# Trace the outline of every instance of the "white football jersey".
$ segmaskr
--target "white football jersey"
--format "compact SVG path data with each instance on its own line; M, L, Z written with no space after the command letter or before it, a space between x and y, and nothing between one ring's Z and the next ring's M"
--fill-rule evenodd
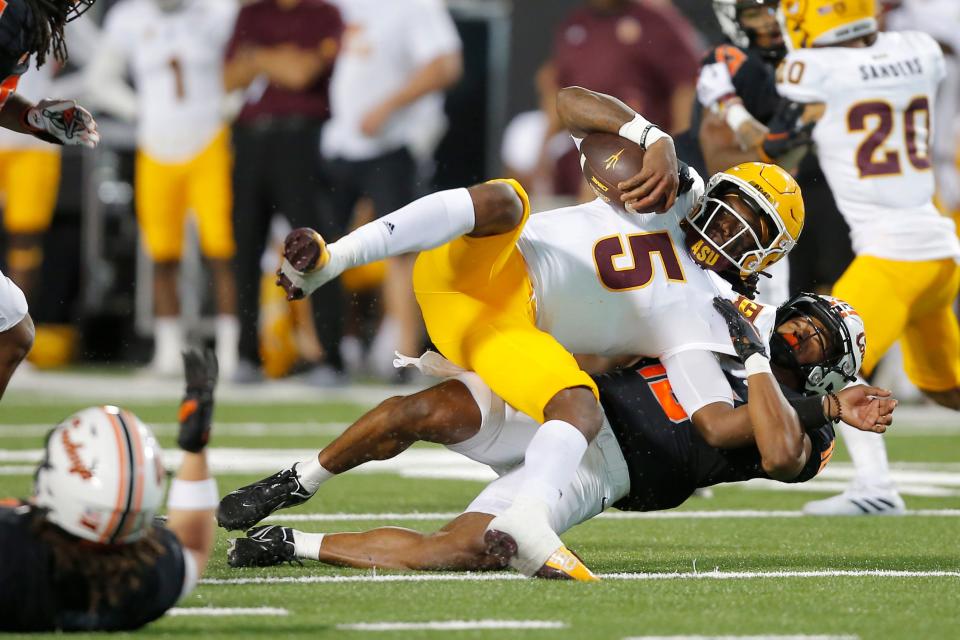
M926 260L960 256L960 249L953 222L939 214L933 204L934 178L932 170L931 135L936 88L945 75L944 57L938 44L929 36L919 32L879 33L873 46L862 48L833 47L795 50L788 55L778 72L778 91L791 100L806 103L825 103L826 111L812 132L818 156L839 208L850 227L854 252L895 260Z
M734 354L726 323L713 307L712 298L718 295L735 298L733 292L713 283L709 275L691 260L678 224L703 192L703 182L698 177L692 189L678 198L673 208L665 214L636 214L619 212L600 199L579 205L534 214L526 224L517 244L525 259L536 297L537 327L551 334L572 353L612 356L633 355L665 358L691 349Z
M331 118L325 127L321 142L324 155L352 160L366 160L407 146L418 147L421 136L439 138L445 128L442 91L429 93L393 113L376 136L367 136L359 129L363 117L406 84L417 70L439 56L460 51L461 42L449 12L442 0L334 0L342 14L346 27L341 50L336 62L330 88ZM421 142L430 147L431 141Z
M205 148L223 126L221 110L223 98L223 57L236 18L237 4L232 0L184 0L184 6L174 11L162 11L154 0L124 0L109 11L105 21L104 36L111 49L122 53L128 61L138 96L138 145L150 155L165 161L184 161Z

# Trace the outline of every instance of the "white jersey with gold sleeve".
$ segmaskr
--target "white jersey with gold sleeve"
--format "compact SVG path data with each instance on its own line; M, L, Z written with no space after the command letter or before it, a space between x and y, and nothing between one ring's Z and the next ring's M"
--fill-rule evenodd
M818 157L840 210L851 229L854 252L893 260L913 261L960 257L960 249L953 222L939 214L933 204L934 182L930 139L937 86L946 74L942 50L930 36L919 32L879 33L874 44L863 48L829 47L791 51L778 72L778 91L791 100L806 103L824 103L826 110L812 132Z
M129 66L137 94L138 146L156 160L167 162L184 162L206 147L224 125L221 111L223 99L222 73L224 52L236 19L237 3L233 0L184 0L176 9L162 10L156 0L125 0L108 11L104 28L104 45L124 57Z
M607 356L629 355L666 357L692 349L733 354L730 336L724 321L712 306L712 298L723 293L689 256L678 223L703 192L703 182L697 177L694 188L679 197L671 210L663 214L638 214L619 212L601 200L531 215L522 232L517 244L526 261L536 297L537 327L552 335L571 352Z

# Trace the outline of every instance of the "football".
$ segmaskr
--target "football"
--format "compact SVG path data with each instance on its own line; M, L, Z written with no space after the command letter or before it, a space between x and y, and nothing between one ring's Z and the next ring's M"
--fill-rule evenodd
M598 196L620 211L627 211L621 199L621 191L616 187L619 183L639 173L641 169L645 152L639 145L618 135L606 133L590 133L582 141L580 147L582 172L589 185Z

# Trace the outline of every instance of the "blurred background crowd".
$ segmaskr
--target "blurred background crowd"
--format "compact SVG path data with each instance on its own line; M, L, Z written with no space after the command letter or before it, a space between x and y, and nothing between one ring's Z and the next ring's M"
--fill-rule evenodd
M3 269L27 294L38 334L29 360L37 367L60 367L76 362L126 363L165 377L179 374L180 351L186 343L214 342L225 378L244 384L293 374L321 387L366 377L404 382L392 366L393 352L418 353L425 338L410 284L411 256L346 272L337 286L324 286L311 300L289 303L272 283L282 239L291 227L310 226L331 240L430 191L507 175L519 178L532 195L535 210L588 198L575 149L557 121L553 103L557 88L575 84L616 96L675 135L689 127L701 57L723 38L708 0L159 0L102 0L67 31L71 65L29 70L19 85L26 97L75 96L97 115L103 142L96 150L60 149L26 136L0 134L0 193L3 210ZM808 195L808 233L791 259L791 288L827 291L852 258L842 218L816 213L830 208L828 193ZM937 151L940 203L949 214L960 209L956 108L960 94L955 75L942 93ZM960 14L928 16L916 0L910 9L885 2L905 26L944 33L960 32Z

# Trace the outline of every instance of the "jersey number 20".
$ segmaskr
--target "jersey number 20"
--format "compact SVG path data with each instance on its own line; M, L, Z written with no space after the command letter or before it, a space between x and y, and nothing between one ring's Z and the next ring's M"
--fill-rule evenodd
M895 113L891 104L885 101L871 100L854 104L848 112L847 119L848 130L852 132L869 131L868 135L857 148L855 160L861 178L902 174L900 152L895 149L888 149L884 146L893 129ZM907 159L916 170L925 170L931 167L929 148L930 128L930 109L928 96L917 96L911 101L904 112L904 137ZM923 124L918 128L918 122L922 118Z

